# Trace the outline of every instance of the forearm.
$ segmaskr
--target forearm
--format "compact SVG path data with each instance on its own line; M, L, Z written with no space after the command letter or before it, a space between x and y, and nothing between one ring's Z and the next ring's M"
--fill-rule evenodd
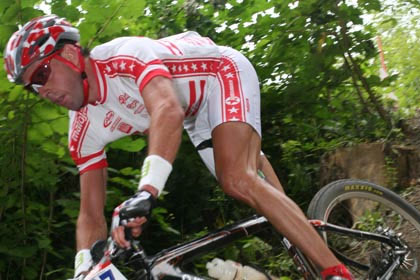
M106 189L106 181L107 173L106 169L99 169L95 170L89 171L81 175L80 180L80 191L81 195L80 200L80 210L77 222L77 229L76 233L77 245L77 250L90 248L91 245L96 241L100 239L106 239L107 232L106 221L103 212L105 203Z
M182 132L183 112L176 110L165 108L162 105L162 108L157 109L151 119L151 122L149 130L148 143L148 155L158 155L171 163L174 161L181 142Z
M182 129L182 125L184 118L184 112L178 100L171 80L167 78L158 76L152 79L145 87L143 91L143 96L146 108L150 116L150 121L148 143L148 156L143 164L142 171L142 178L139 185L139 189L144 189L149 191L156 197L163 188L172 169L172 164L176 156L181 141Z

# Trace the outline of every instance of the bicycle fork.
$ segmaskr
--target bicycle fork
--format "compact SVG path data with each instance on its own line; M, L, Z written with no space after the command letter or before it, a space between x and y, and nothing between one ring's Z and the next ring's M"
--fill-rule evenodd
M300 251L293 245L290 242L286 237L283 237L281 241L283 245L287 250L289 255L292 259L296 266L299 272L303 276L305 280L316 280L317 278L317 274L312 265Z

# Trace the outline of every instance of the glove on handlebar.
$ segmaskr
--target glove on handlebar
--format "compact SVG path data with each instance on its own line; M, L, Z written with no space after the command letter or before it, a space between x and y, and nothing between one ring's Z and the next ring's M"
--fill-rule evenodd
M121 225L126 225L129 220L138 217L145 217L149 220L151 212L154 207L156 203L156 199L147 191L138 191L134 196L122 203L114 209L111 228L111 232L115 228Z
M114 209L111 228L111 231L121 225L125 225L132 219L139 217L146 217L149 222L152 210L155 206L156 200L149 192L145 191L138 191L134 196L124 202ZM126 240L132 240L131 234L131 230L129 228L125 228L125 234ZM142 226L144 230L144 228L147 223Z
M129 219L137 217L145 217L149 218L152 210L156 204L156 200L149 192L145 191L139 191L132 197L124 202L119 212L119 216L121 220L120 223L124 225Z

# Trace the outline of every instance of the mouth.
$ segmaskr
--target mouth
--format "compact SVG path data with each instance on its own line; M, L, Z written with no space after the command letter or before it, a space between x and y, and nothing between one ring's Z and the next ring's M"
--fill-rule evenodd
M61 106L65 106L65 96L63 95L59 97L55 102L57 104Z

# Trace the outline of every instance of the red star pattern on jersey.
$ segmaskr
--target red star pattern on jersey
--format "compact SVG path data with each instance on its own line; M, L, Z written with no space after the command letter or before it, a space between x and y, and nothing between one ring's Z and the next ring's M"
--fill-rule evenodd
M106 60L94 60L93 63L97 66L99 70L98 74L101 75L103 80L105 80L105 76L112 78L119 76L131 78L137 83L140 77L141 81L139 87L140 91L142 91L144 87L150 79L157 75L161 75L170 78L172 78L170 74L167 70L161 68L166 68L160 59L156 59L146 63L135 57L129 56L125 56L121 55L119 56L112 57ZM105 84L103 95L101 99L101 104L105 102L107 94L107 89ZM146 70L146 74L142 76L142 75Z
M220 60L215 58L203 59L204 58L197 59L189 59L171 60L169 59L163 60L163 62L169 70L173 77L175 78L187 76L189 77L197 75L197 76L206 74L207 75L212 75L216 76L216 74L219 68Z
M118 57L113 57L107 60L102 61L100 60L95 61L102 73L104 73L110 77L114 77L118 75L125 76L135 79L138 78L145 69L147 64L134 57L126 56L116 56ZM154 63L160 63L158 61Z
M227 57L222 57L222 62L220 68L220 70L217 75L219 81L222 85L223 90L222 95L222 111L223 115L222 117L224 121L245 121L244 106L243 94L239 74L237 68L233 60Z

